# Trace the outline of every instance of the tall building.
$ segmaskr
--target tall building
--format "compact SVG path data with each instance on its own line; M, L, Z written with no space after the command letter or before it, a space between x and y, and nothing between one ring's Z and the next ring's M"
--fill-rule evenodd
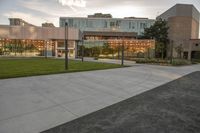
M188 59L195 58L193 55L197 55L200 44L198 45L197 41L199 36L199 22L200 14L198 10L192 5L184 4L177 4L156 18L159 19L161 19L160 18L167 21L168 22L169 30L169 34L170 44L172 44L168 46L168 57L172 55L171 54L175 57L181 56ZM181 47L183 53L179 53L177 49L179 48L179 52ZM173 55L172 53L171 51L173 51ZM194 44L194 48L193 46ZM173 46L173 50L172 48Z
M60 27L64 27L66 21L67 22L68 22L69 27L72 27L80 29L82 32L85 31L96 31L103 32L101 31L116 32L134 32L140 35L144 32L144 28L150 27L150 26L154 24L155 20L146 18L132 18L134 17L128 18L115 18L105 17L105 15L101 14L102 15L97 15L89 16L88 18L80 17L60 17Z

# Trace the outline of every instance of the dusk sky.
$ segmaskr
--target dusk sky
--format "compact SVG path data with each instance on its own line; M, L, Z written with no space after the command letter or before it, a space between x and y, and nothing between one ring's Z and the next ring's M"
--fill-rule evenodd
M139 17L146 17L154 19L158 15L163 12L177 3L181 3L192 4L200 11L200 0L0 0L0 24L8 24L8 18L13 17L17 18L21 18L30 23L40 26L44 22L52 22L55 26L59 26L59 17L85 17L89 14L93 14L97 12L107 13L111 13L115 17L120 18L132 16Z

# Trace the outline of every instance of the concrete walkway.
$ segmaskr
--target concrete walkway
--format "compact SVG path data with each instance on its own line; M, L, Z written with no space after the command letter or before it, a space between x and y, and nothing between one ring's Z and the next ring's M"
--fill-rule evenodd
M90 61L95 62L109 63L116 64L121 64L121 60L113 59L103 59L99 58L98 60L94 60L94 58L86 57L84 57L84 61L88 61L92 62ZM124 65L131 66L136 65L136 63L137 62L133 61L124 60ZM74 59L77 60L82 60L80 59Z
M113 104L151 89L195 71L200 71L200 65L196 65L183 67L171 67L147 65L137 65L132 67L115 69L75 73L62 74L43 76L39 76L23 78L0 80L0 133L37 133L67 122L87 114L98 110Z

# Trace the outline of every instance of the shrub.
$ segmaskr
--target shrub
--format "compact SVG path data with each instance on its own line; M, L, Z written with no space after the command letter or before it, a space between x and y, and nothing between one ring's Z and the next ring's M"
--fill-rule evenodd
M135 59L136 63L141 63L154 64L169 64L169 61L167 60L151 59Z
M94 60L98 60L98 57L94 57Z
M199 63L200 63L200 59L192 59L192 63L196 64Z
M187 65L193 64L191 62L191 61L183 59L173 59L172 64L174 66Z

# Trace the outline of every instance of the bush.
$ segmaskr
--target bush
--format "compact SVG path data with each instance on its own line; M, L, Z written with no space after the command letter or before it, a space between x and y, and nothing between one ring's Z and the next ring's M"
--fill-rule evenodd
M94 60L98 60L98 57L94 57Z
M200 59L192 59L192 63L196 64L199 63L200 63Z
M146 64L152 64L167 65L171 65L175 66L188 65L192 64L192 62L188 60L184 59L173 59L172 64L169 63L171 63L170 60L166 60L156 59L147 59L143 58L141 59L135 59L133 60L137 62L135 63Z
M135 59L136 63L149 64L169 64L169 61L167 60L151 59Z
M183 59L173 59L172 64L174 66L188 65L192 64L191 61Z

